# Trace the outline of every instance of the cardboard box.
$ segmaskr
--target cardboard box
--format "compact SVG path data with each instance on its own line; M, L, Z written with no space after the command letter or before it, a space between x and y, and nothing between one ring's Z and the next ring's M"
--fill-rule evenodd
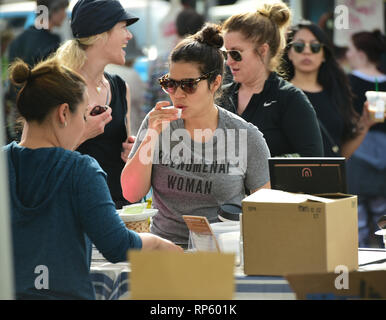
M326 197L289 193L277 190L262 189L243 199L242 204L243 213L242 218L242 225L244 256L244 272L248 275L277 275L334 272L337 266L344 265L349 271L358 269L358 235L357 196L338 194Z
M292 288L296 293L297 299L306 300L304 299L317 300L336 300L381 299L386 299L386 283L385 285L386 274L386 270L381 270L377 271L366 271L335 274L329 273L327 274L287 275L286 278Z
M184 253L169 251L143 251L133 250L128 252L128 258L131 265L130 285L131 287L131 299L148 300L229 300L233 298L233 294L235 290L234 277L234 254L213 252L202 252Z

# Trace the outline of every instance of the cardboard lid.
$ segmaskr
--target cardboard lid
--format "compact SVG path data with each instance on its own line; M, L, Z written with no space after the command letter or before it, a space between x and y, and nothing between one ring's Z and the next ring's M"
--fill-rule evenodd
M271 189L261 189L256 192L242 200L242 202L247 202L270 203L287 203L285 204L294 203L303 203L309 201L324 203L330 203L336 200L305 194L299 194L291 193L279 190Z

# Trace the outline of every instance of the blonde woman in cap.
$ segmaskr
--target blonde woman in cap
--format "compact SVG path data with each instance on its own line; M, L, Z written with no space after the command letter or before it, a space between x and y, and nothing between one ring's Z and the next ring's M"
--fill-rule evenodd
M85 78L89 95L91 109L95 106L108 106L107 110L101 114L89 117L82 143L78 146L77 151L95 158L107 174L107 180L111 195L118 209L129 203L123 198L120 183L120 175L135 137L130 137L130 91L126 83L119 76L107 74L104 70L106 65L111 64L123 65L125 61L125 48L132 37L127 27L139 20L124 10L119 1L113 0L79 0L73 8L71 20L71 27L75 39L67 42L58 49L56 56L63 64L77 71Z
M131 97L130 128L131 134L135 136L146 114L144 109L146 85L144 81L142 80L140 75L134 67L137 58L144 55L141 49L137 46L135 38L132 38L125 49L126 53L126 60L125 65L115 65L111 64L106 67L105 71L111 74L115 74L120 76L128 85L131 91Z

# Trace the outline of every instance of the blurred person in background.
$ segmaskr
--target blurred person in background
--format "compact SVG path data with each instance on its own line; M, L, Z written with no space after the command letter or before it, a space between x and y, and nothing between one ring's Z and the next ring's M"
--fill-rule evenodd
M9 64L18 58L23 60L31 67L37 63L45 59L51 54L57 50L61 42L59 35L53 33L52 29L56 27L60 27L63 23L66 17L66 10L69 5L69 0L36 0L37 7L43 6L48 9L48 21L42 21L46 18L43 14L44 11L37 11L37 15L35 19L35 24L26 29L11 42L8 53L9 59ZM23 127L16 110L15 105L17 90L11 83L6 94L7 98L7 107L14 111L9 114L13 115L13 119L9 119L11 126L11 138L19 141L21 136Z
M130 135L130 89L123 79L116 75L111 75L104 71L108 64L124 65L126 53L124 49L133 36L127 27L139 20L125 10L118 0L79 0L72 10L71 27L75 39L67 41L57 51L56 56L63 64L80 73L86 81L91 106L107 106L107 111L92 117L87 122L84 135L77 149L80 153L89 155L96 159L102 168L107 174L107 181L111 195L118 210L129 203L123 198L120 182L120 176L135 138Z
M386 122L381 123L377 123L371 127L363 142L352 156L350 160L347 164L347 172L349 192L358 195L359 233L359 245L362 247L374 246L383 247L381 238L373 235L374 231L378 230L377 224L377 220L386 213ZM386 74L380 70L380 64L386 52L386 40L384 35L378 30L371 32L366 31L357 33L352 35L347 54L347 58L353 71L349 76L349 78L354 96L354 106L358 113L362 114L366 112L366 108L364 108L365 96L366 91L386 91Z
M0 41L1 45L0 51L1 59L1 63L2 81L4 82L7 80L8 76L8 72L9 63L7 51L9 49L9 45L12 41L14 37L13 31L9 30L4 30L0 32L0 37L1 37Z
M168 72L168 64L169 52L161 55L150 65L149 78L149 85L146 96L146 104L149 106L154 106L157 102L162 100L166 101L170 101L169 95L165 93L159 85L158 79L162 76ZM204 17L192 8L187 5L183 3L185 7L177 16L175 24L177 29L178 41L180 41L189 35L195 34L204 24Z
M131 135L136 136L139 128L143 120L146 115L144 108L146 85L142 80L138 72L134 68L135 59L144 55L142 51L137 47L136 42L134 37L128 43L125 49L126 54L125 59L125 64L121 66L122 65L109 64L105 69L106 73L115 74L121 77L128 85L130 89L131 97L130 105L131 105L130 121L130 125Z
M379 91L386 91L386 74L381 70L380 65L383 56L386 52L386 38L378 29L373 32L359 32L352 35L349 47L346 53L346 57L352 70L349 79L354 95L354 106L357 112L361 114L363 110L364 102L366 101L365 92L368 91L376 91L376 82ZM377 125L371 130L377 130L381 125Z
M36 65L32 70L26 63L18 60L11 67L10 76L14 84L22 87L17 98L17 108L28 124L28 128L19 144L12 142L3 148L8 160L8 168L15 282L16 299L95 299L95 293L90 277L91 251L91 240L106 259L113 263L127 261L127 251L133 249L157 249L183 251L168 241L147 233L140 234L127 229L117 213L107 187L106 176L96 160L91 157L73 151L82 136L89 118L89 102L86 83L80 75L65 67L58 61L51 59ZM36 266L46 266L49 272L49 284L47 288L36 288Z
M181 5L182 5L184 9L194 9L195 11L196 7L196 0L181 0Z
M285 67L289 81L305 93L315 109L321 129L323 140L325 157L336 157L343 156L348 159L361 143L372 124L366 111L361 119L353 107L352 95L347 76L344 71L339 65L333 53L332 45L328 37L319 26L308 21L303 21L291 28L288 34L288 44L284 58L287 63Z
M162 77L159 82L162 87L169 94L175 109L163 110L170 103L163 101L158 102L142 124L140 131L121 176L122 187L125 196L130 201L136 201L142 198L152 187L153 191L153 204L159 211L152 219L151 232L186 247L188 246L189 231L182 215L195 215L207 217L210 223L217 222L219 207L226 203L240 205L248 189L254 192L261 188L270 188L268 162L269 150L261 132L253 125L215 104L214 98L221 86L224 63L222 52L223 40L219 26L208 24L195 34L182 40L173 50L170 56L170 71ZM185 146L183 152L175 152L181 145ZM149 154L149 159L143 158L144 153ZM181 112L181 118L177 117L178 108ZM237 153L240 159L234 159ZM226 145L229 151L224 151Z
M1 41L1 49L0 53L1 57L2 86L2 94L1 98L3 102L3 116L7 143L9 143L15 139L16 139L15 126L15 121L16 115L14 106L9 95L10 83L8 77L8 66L9 68L8 54L7 54L10 43L14 37L13 31L9 30L5 30L0 33Z
M286 4L281 2L273 4L262 4L260 8L254 12L233 15L224 22L223 29L227 63L233 76L233 81L223 87L223 94L219 104L257 126L264 136L273 157L284 156L318 157L323 155L323 143L315 111L303 92L278 76L277 71L283 51L286 45L285 31L290 23L291 13Z
M42 28L38 28L34 25L28 28L12 41L9 51L9 61L13 62L16 58L20 58L32 67L36 63L45 59L59 47L61 40L59 36L51 32L54 27L60 27L66 18L66 10L69 4L69 0L36 0L37 6L44 6L48 8L49 16L48 29L44 29L44 24L41 23L42 15L37 15L35 24L41 24Z

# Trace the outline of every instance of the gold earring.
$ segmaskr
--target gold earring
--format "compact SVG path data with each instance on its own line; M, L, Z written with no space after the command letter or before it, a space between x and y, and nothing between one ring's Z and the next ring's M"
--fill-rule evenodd
M67 122L65 120L64 125L64 127L67 127Z

